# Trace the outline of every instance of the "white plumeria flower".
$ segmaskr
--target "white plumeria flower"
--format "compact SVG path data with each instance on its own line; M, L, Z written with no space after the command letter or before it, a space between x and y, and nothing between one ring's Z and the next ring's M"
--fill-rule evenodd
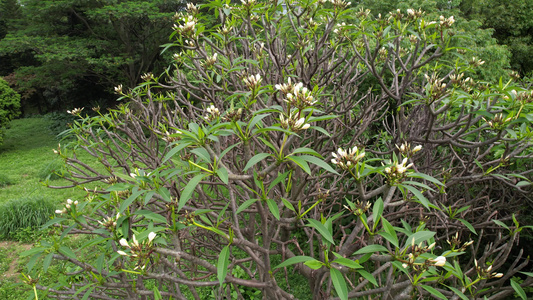
M67 204L73 204L73 201L71 199L67 199L66 203L67 201Z
M439 266L440 267L444 266L446 262L446 258L443 256L439 256L435 258L436 259L431 260L435 266Z
M118 250L117 253L124 256L128 256L130 255L125 252L121 250Z
M130 248L130 247L126 239L124 238L123 238L119 241L120 245L123 245L121 246L126 247Z
M156 235L156 233L154 232L150 232L148 236L149 243L150 243L155 239Z

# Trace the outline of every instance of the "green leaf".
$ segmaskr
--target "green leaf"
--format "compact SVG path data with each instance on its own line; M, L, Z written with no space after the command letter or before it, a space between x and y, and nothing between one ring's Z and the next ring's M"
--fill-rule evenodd
M462 223L472 232L477 235L477 232L476 232L474 227L467 221L463 219L457 219Z
M312 260L316 260L314 258L307 256L294 256L284 261L275 267L273 268L276 269L299 263L301 263Z
M387 252L387 253L389 252L387 248L381 245L377 245L373 244L375 245L369 245L362 248L355 252L354 255L370 253Z
M130 196L120 204L118 212L122 214L126 208L130 205L141 195L146 191L144 190L139 190L136 188L134 188L134 190Z
M427 291L434 296L435 296L441 299L446 300L448 299L440 292L434 288L430 286L425 285L421 285L421 287Z
M303 153L305 154L309 154L318 157L322 157L321 155L314 150L309 148L301 147L303 148L298 148L293 151L290 155Z
M219 256L217 266L217 276L220 286L223 283L226 277L228 271L229 259L229 244L222 249L222 250Z
M76 259L76 256L74 252L69 248L65 246L61 246L58 250L58 252L69 258L74 259Z
M269 198L269 199L266 200L268 206L270 211L278 221L280 218L280 214L279 209L277 204L274 200Z
M218 176L224 184L228 184L229 180L229 177L228 172L226 168L218 168L216 171L216 172Z
M166 224L167 222L166 218L154 212L146 210L140 210L135 212L135 215L139 215L144 216L144 217L153 221Z
M493 222L500 226L506 228L504 229L510 230L508 226L504 223L498 220L492 220Z
M250 122L247 127L247 133L248 133L254 128L256 124L262 120L264 118L270 115L271 114L258 114L260 115L255 115L250 121Z
M320 234L320 235L330 243L334 245L335 245L332 235L321 222L318 221L313 219L308 219L309 223L307 226L315 228Z
M164 157L162 161L162 163L165 163L167 161L177 153L183 149L189 146L192 143L181 143L183 144L179 144L171 149Z
M290 156L286 158L292 161L302 168L307 174L311 175L311 171L308 164L305 160L298 156Z
M92 286L91 284L91 286L85 293L82 299L80 300L85 300L89 299L89 297L94 289L95 289L95 286Z
M291 210L291 211L296 212L295 208L294 207L289 201L284 198L281 198L282 202L285 206L286 207Z
M527 300L527 297L524 290L523 289L520 285L520 284L515 281L516 280L511 279L510 282L512 287L515 291L523 300Z
M374 223L373 226L374 231L376 227L383 212L384 206L383 200L381 198L378 198L374 204L373 209L373 221Z
M245 172L246 171L253 166L259 162L270 156L271 156L271 154L265 153L261 153L254 155L247 163L243 171Z
M340 271L334 268L331 268L330 271L331 279L334 287L338 295L341 300L348 300L348 291L345 279Z
M162 296L160 292L157 287L158 286L154 286L153 290L154 294L154 300L163 300Z
M314 260L310 260L305 262L304 264L310 268L314 270L320 269L324 264L321 262L315 259Z
M196 155L202 160L207 163L211 163L211 158L208 152L205 148L201 147L200 148L196 148L190 151L192 153Z
M342 257L338 257L333 261L331 262L337 263L341 265L345 266L349 268L356 269L363 268L359 263L350 259Z
M246 201L242 204L240 206L237 210L236 213L238 214L250 206L254 203L260 199L253 198Z
M303 159L308 162L316 165L330 172L336 174L340 174L335 170L327 163L321 159L317 157L309 155L300 155L299 158Z
M381 218L382 225L385 232L379 234L386 238L389 242L393 244L394 246L399 247L399 243L396 231L392 225L384 218ZM387 237L384 235L382 234L386 234L388 236Z
M46 273L48 268L50 265L51 264L54 253L52 252L47 254L43 261L43 272Z
M271 182L268 188L267 193L270 192L271 189L279 183L283 181L285 181L284 180L290 172L291 171L288 171L282 174L279 174L277 178Z
M180 211L185 205L190 198L191 198L196 187L199 183L204 177L206 175L202 174L198 174L189 181L183 190L180 197L177 211Z
M430 205L429 201L419 190L412 186L408 185L401 185L404 187L413 193L413 194L425 208L429 209L429 205Z
M469 300L467 296L459 290L453 287L449 286L446 286L462 299L465 300Z
M407 175L408 177L419 178L427 180L437 185L444 186L444 184L440 181L433 177L423 173L413 172L415 173L410 173Z
M373 275L365 270L361 269L357 269L357 272L364 278L370 282L375 286L378 286L377 282Z

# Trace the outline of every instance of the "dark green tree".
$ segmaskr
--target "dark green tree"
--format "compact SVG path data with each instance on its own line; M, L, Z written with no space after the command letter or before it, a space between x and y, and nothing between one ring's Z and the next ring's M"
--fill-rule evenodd
M12 119L19 115L20 111L20 95L10 88L6 81L0 78L0 145L3 141L3 130L9 123Z
M359 2L359 7L366 9L370 9L373 15L380 14L387 18L390 11L394 11L398 8L404 10L408 9L421 10L425 12L428 17L437 18L442 16L447 18L453 16L455 21L454 28L454 33L461 37L459 44L465 51L459 54L470 60L473 57L489 63L485 63L476 69L476 74L467 74L482 80L493 82L498 81L501 76L507 77L510 67L510 61L511 53L508 47L499 43L501 42L497 37L493 26L488 26L479 18L471 18L471 11L482 4L471 4L479 0L409 0L405 1L399 0L386 0L377 2L372 0L363 0ZM453 56L449 56L447 60L454 60ZM467 5L467 1L472 5Z
M27 0L21 8L22 20L25 26L9 33L0 41L0 56L10 56L31 53L33 63L15 66L17 76L25 89L33 88L38 90L41 97L39 102L49 108L62 108L89 104L82 102L96 101L100 99L112 99L113 86L121 84L128 87L135 86L143 73L163 71L159 66L162 59L160 45L166 42L171 31L173 15L182 8L184 2L175 0L131 1L64 0L58 1Z
M509 1L487 0L462 0L461 7L467 17L471 19L476 19L482 22L484 28L494 28L494 36L500 44L506 45L512 53L511 66L514 70L518 71L523 75L531 75L533 71L533 0L517 0Z

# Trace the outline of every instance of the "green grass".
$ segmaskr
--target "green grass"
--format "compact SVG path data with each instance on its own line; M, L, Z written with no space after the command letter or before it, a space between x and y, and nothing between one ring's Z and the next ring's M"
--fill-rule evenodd
M68 184L64 179L57 179L54 172L60 165L57 155L53 153L53 149L58 147L58 141L48 128L52 121L46 118L27 118L12 121L10 128L5 131L4 143L0 147L0 206L9 206L14 203L28 201L33 202L34 208L45 207L44 202L51 203L55 209L60 209L63 202L68 198L81 199L85 196L85 192L77 189L50 189L41 182L47 178L54 180L51 184L56 185ZM0 242L0 252L7 255L0 255L0 299L13 300L25 299L31 294L28 286L19 283L18 275L29 258L22 259L18 257L20 253L30 248L31 245L21 243L5 242ZM40 233L35 228L27 227L15 229L15 233L9 237L21 241L38 241ZM16 266L13 272L9 272L9 276L2 276L10 266ZM41 212L41 218L46 219L47 212ZM17 208L24 209L25 205ZM46 276L41 279L47 281ZM32 218L26 218L27 222Z
M0 181L5 181L9 184L0 185L0 204L8 201L38 196L48 200L56 204L63 202L68 198L83 197L83 192L71 189L66 190L50 189L43 185L41 181L49 175L54 178L52 171L57 167L58 157L53 153L53 149L58 147L58 140L48 131L49 120L44 118L27 118L12 121L11 126L5 133L4 144L0 146L0 174L2 174ZM54 185L60 185L65 180L58 180L53 182Z

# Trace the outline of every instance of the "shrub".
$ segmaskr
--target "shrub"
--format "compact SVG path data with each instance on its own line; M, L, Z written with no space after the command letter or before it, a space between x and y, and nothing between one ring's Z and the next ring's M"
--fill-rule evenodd
M20 95L10 88L6 81L0 78L0 145L3 140L3 129L8 125L11 120L20 114Z
M260 294L263 299L294 299L290 286L303 280L315 300L337 295L340 299L481 298L502 299L533 283L532 276L510 286L504 284L529 264L522 251L510 256L524 228L513 213L523 211L524 187L530 186L532 93L511 82L489 85L470 77L483 62L452 46L461 41L452 31L454 19L450 15L436 20L427 19L421 10L393 11L388 16L373 15L368 10L352 10L345 1L286 1L286 11L280 3L245 1L239 6L216 0L204 6L221 18L221 26L208 31L202 24L203 17L193 4L178 18L172 43L164 49L180 49L164 77L145 73L142 84L130 91L115 88L126 103L108 113L91 118L78 109L70 112L78 117L69 133L77 140L55 151L66 162L73 185L99 184L89 190L86 199L68 200L51 223L65 229L64 234L31 250L32 255L43 255L43 273L53 256L79 269L75 277L61 279L62 287L53 289L30 282L34 287L63 295L79 293L91 298L114 298L199 299L201 295L228 299ZM79 249L97 248L95 260L82 257L61 242L66 233L84 233L95 237ZM96 169L78 158L81 148L99 160L104 168Z
M49 201L39 197L27 197L29 198L16 199L0 204L0 238L5 239L14 239L28 242L29 238L22 238L29 235L21 233L24 231L32 230L34 232L38 231L39 227L49 221L54 212L54 205Z

